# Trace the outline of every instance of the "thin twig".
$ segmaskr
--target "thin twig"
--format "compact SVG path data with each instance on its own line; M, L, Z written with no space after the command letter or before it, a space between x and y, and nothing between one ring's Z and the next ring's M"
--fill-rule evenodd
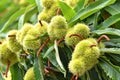
M76 36L80 38L80 40L81 40L85 39L79 34L72 34L68 37Z
M50 68L50 60L48 60L48 68Z
M50 38L47 38L45 42L42 44L37 52L37 58L40 54L40 53L45 46L47 45L50 40Z
M100 42L104 37L108 42L110 39L108 36L105 35L103 35L99 37L97 41L99 44Z

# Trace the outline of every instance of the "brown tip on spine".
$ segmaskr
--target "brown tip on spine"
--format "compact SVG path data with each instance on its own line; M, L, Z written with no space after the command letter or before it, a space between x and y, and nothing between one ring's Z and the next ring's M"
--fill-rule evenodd
M64 39L64 37L62 38L57 41L57 45L59 45Z
M57 8L56 14L59 15L61 11L61 9L59 8Z
M90 48L97 46L96 44L92 44L94 45L90 45Z
M103 35L99 37L97 41L99 44L100 42L104 37L108 42L110 39L107 35Z
M0 42L1 45L3 43L1 42Z
M39 20L39 24L42 26L44 25L42 24L41 20Z
M79 74L76 74L75 79L76 80L78 80Z
M40 53L45 46L47 45L50 40L49 36L43 44L42 44L37 52L37 57L39 57Z
M9 76L8 75L8 73L10 65L10 61L8 61L7 68L6 67L5 77Z
M80 40L81 40L85 39L79 34L72 34L68 37L76 36L80 38Z
M8 35L8 37L16 37L16 35Z
M50 71L46 68L44 70L45 75L46 73L47 75Z
M50 68L50 64L51 66L50 61L50 60L48 60L48 68Z
M75 74L77 75L73 75L70 80L78 80L78 78L79 74Z

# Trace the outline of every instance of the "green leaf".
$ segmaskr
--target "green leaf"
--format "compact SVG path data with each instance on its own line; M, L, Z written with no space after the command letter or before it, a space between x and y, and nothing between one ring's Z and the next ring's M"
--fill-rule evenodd
M88 24L89 26L91 30L91 31L96 30L96 25L98 25L98 18L100 14L100 12L98 12L93 15L87 18L86 22L87 26ZM93 25L90 25L91 24Z
M54 47L56 52L55 55L57 63L58 63L62 70L62 72L64 75L65 78L66 76L66 71L60 59L59 53L57 45L57 41L55 39L55 42Z
M20 6L15 6L17 7L12 6L9 11L9 13L5 13L4 16L1 17L0 22L0 30L2 28L5 23L15 12L19 10Z
M37 8L38 6L38 10L40 13L43 9L41 5L41 0L35 0L36 2Z
M104 44L107 46L119 47L120 47L120 43L116 43L110 42L105 42ZM120 39L119 38L119 40L120 40Z
M22 28L24 23L24 16L26 15L21 15L21 16L18 22L18 30Z
M47 55L48 60L50 60L50 61L59 71L63 73L63 71L58 63L56 59L56 56L55 51L53 51Z
M4 80L1 72L0 73L0 80Z
M91 33L94 33L99 35L104 34L108 34L113 35L120 36L120 30L112 28L107 28L103 30L96 30Z
M75 11L69 6L65 3L61 1L59 1L59 4L63 14L67 21L68 21L75 15Z
M120 38L114 38L109 41L116 43L120 43Z
M34 5L29 8L28 9L24 14L25 15L24 18L24 22L25 22L29 21L33 14L36 14L38 12L37 7L38 6Z
M99 0L91 4L85 8L81 10L78 12L77 13L70 21L69 23L70 23L74 22L80 18L82 20L95 13L107 6L114 3L116 0Z
M22 70L18 65L18 63L10 67L10 71L12 75L12 80L23 80L24 74L23 68Z
M120 0L117 0L115 3L105 8L105 10L111 14L112 15L114 15L120 13L120 7L119 3L120 5Z
M10 17L10 18L5 24L0 31L0 34L2 32L6 32L6 31L13 22L20 16L24 13L25 9L21 9L19 10Z
M35 0L27 0L27 2L31 4L35 3Z
M99 50L102 52L109 53L120 54L120 48L103 48Z
M34 72L36 80L44 80L44 70L43 63L41 57L37 58L35 58L34 61Z
M120 76L120 67L113 65L110 61L105 58L101 58L103 59L100 59L100 63L99 63L101 67L107 75L108 76L113 80L119 80L120 78L119 74Z
M104 29L109 27L119 21L120 21L120 13L116 14L110 17L103 22L99 25L96 27L99 29Z
M54 46L53 46L49 47L49 48L44 55L43 58L45 58L54 50Z
M76 12L79 11L84 8L84 6L87 0L79 0L76 7L74 9Z
M113 54L108 55L112 58L112 61L113 59L115 63L118 62L120 63L120 55L118 54L119 55ZM118 64L117 63L117 65L118 65Z

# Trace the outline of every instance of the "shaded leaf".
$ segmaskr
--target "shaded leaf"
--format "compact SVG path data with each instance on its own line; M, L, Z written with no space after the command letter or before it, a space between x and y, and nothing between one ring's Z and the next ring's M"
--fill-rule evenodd
M120 67L113 65L110 61L105 58L101 58L103 59L100 59L100 63L99 63L101 67L107 75L108 76L113 80L119 80L120 78L119 74L120 76Z
M34 61L34 72L36 80L44 80L44 70L43 63L41 57L37 58L35 58Z
M45 58L54 50L54 46L53 46L49 47L49 48L44 55L43 58Z
M105 42L104 44L107 46L119 47L120 47L120 43L116 43L110 42Z
M18 66L18 63L10 67L10 71L12 75L12 80L23 80L24 74L24 72L22 68L21 70L19 66Z
M104 29L109 27L119 21L120 21L120 13L116 14L110 17L103 22L99 25L96 27L99 29Z
M59 53L56 40L55 41L54 47L55 49L55 53L56 51L55 55L57 63L58 63L62 70L62 72L66 78L66 71L60 59Z

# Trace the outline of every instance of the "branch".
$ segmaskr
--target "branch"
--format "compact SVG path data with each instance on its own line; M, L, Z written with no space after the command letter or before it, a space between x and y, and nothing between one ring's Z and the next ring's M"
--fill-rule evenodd
M37 58L40 54L40 53L45 46L47 45L50 40L50 38L47 38L45 42L42 44L37 52Z

